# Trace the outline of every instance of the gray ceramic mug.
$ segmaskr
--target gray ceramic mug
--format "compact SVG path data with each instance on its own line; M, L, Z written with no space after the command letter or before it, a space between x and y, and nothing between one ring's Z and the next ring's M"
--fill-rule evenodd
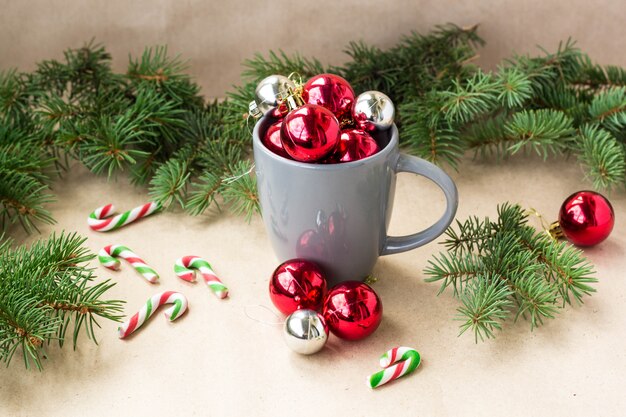
M256 125L253 134L253 147L262 216L273 248L280 262L294 258L305 258L316 262L325 270L330 285L347 280L363 280L369 275L379 256L407 251L428 243L444 232L454 218L458 202L457 190L453 181L443 170L424 160L400 153L398 146L398 131L395 125L386 132L381 132L375 137L383 149L376 154L358 161L338 164L310 164L289 160L273 153L264 146L260 139L273 120L263 117ZM421 232L401 237L388 236L387 231L391 216L397 172L410 172L429 178L443 190L447 201L445 213L436 223Z

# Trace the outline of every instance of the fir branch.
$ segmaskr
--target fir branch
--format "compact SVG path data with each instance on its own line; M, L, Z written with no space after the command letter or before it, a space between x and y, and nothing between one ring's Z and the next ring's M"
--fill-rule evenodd
M458 315L456 319L463 322L460 327L460 335L469 329L474 332L476 343L480 337L482 342L487 338L491 338L495 337L494 331L502 329L501 324L510 314L509 310L513 303L509 299L512 293L505 285L502 285L498 279L488 276L482 276L471 282L461 296L460 299L462 306L457 309Z
M182 206L184 206L184 191L190 174L186 163L172 159L159 167L156 172L150 183L151 186L149 194L152 200L160 204L164 207L169 206L173 201L177 201Z
M253 214L260 214L260 205L256 187L256 182L251 175L252 165L247 161L243 161L234 166L230 171L231 177L222 180L221 185L221 194L226 204L230 206L232 212L239 215L245 215L246 220L249 222Z
M53 197L48 191L48 187L30 175L14 171L6 171L0 168L0 227L5 228L8 224L20 223L26 231L38 230L35 222L41 222L49 224L55 223L50 212L44 208L44 205L53 201Z
M590 285L596 281L592 267L585 259L580 251L565 243L552 240L547 234L538 232L527 224L527 216L519 205L505 204L498 206L498 220L471 218L463 222L457 222L456 230L452 227L445 231L448 237L445 242L448 251L434 256L424 270L427 282L441 282L439 295L448 287L452 287L454 296L458 298L462 305L458 310L461 327L461 334L470 329L474 332L476 341L494 337L496 330L501 330L501 323L513 312L516 320L521 316L529 321L531 330L543 323L544 319L554 318L561 308L574 300L581 304L583 296L590 294L596 290Z
M363 42L350 42L345 52L350 56L351 60L337 70L350 82L356 91L376 90L385 92L398 104L423 95L434 88L446 88L452 81L472 74L474 67L466 64L476 57L475 49L485 44L477 32L478 26L462 28L452 24L447 25L438 26L428 34L421 34L414 32L402 38L398 44L387 50L368 45Z
M96 120L93 133L86 134L81 151L84 155L83 159L86 166L97 174L105 172L110 178L116 171L135 164L138 158L145 157L148 153L137 148L146 132L140 129L139 123L131 117L120 117L114 120L107 116L103 116Z
M68 331L72 331L72 341L75 348L80 332L84 329L88 337L95 341L94 327L98 326L97 317L117 321L121 319L122 301L102 299L103 295L114 285L108 281L94 283L93 270L83 265L95 257L82 246L85 239L73 234L52 235L49 240L36 242L31 248L22 247L12 250L5 246L0 252L0 359L9 364L18 348L22 349L25 364L27 368L34 364L40 370L42 366L41 359L45 344L57 340L62 347Z
M455 81L451 90L439 92L439 96L443 99L441 110L445 115L446 119L452 123L465 123L481 115L489 112L493 110L499 97L497 88L498 82L493 80L492 76L479 71L471 78L462 83Z
M196 216L206 211L213 204L222 184L222 176L221 176L208 171L198 177L197 180L192 183L191 188L190 197L187 202L186 209L189 214Z
M620 144L608 131L596 125L585 125L580 128L579 135L579 144L580 153L578 157L582 165L586 167L587 174L593 182L595 188L609 189L624 182L626 171L626 157L624 148Z
M0 71L0 115L8 122L19 123L24 122L28 115L31 103L31 98L36 92L28 82L25 76L14 70Z
M412 33L387 50L356 41L347 46L348 61L341 66L326 66L317 59L281 51L258 54L244 62L243 83L228 93L225 101L205 104L183 58L170 55L164 45L145 49L140 57L130 57L126 74L117 74L111 70L111 56L103 46L93 42L65 51L63 60L41 61L33 73L22 73L12 70L0 73L0 138L10 136L14 159L0 157L0 173L15 182L20 174L27 175L34 193L29 204L45 215L51 171L37 161L49 161L59 168L67 167L68 158L76 158L94 172L111 176L122 170L129 172L133 182L143 184L153 180L152 196L159 200L184 206L189 213L200 214L218 199L230 201L228 206L249 216L256 208L253 176L242 177L241 184L232 187L222 183L249 155L252 123L247 108L259 80L271 74L299 74L303 80L314 74L330 71L345 77L357 91L378 90L390 95L396 104L401 143L407 150L430 161L455 167L466 150L473 149L477 155L507 157L527 148L542 155L577 154L595 187L612 187L626 183L624 147L626 143L626 71L621 67L597 65L570 40L560 44L554 53L543 50L539 56L513 56L492 72L479 71L472 63L478 47L484 44L475 27L464 28L445 24L426 34ZM30 231L38 221L51 221L46 217L20 217L20 206L4 198L2 224L23 222ZM31 157L22 150L33 149Z
M525 102L532 97L532 84L528 76L518 69L514 67L502 68L497 72L497 79L498 87L500 91L497 97L498 102L503 106L510 109L523 106Z
M547 109L540 110L524 110L513 115L511 119L505 126L505 133L517 141L509 149L511 153L515 153L525 147L529 147L545 159L549 153L557 154L564 151L568 147L568 142L573 136L575 132L572 123L571 119L561 112Z

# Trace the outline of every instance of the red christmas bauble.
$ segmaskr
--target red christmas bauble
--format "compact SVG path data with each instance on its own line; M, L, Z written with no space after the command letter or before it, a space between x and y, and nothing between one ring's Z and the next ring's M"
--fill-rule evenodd
M380 149L374 138L368 133L359 129L346 129L341 132L340 141L337 152L337 159L341 162L351 162L366 158L377 153Z
M334 152L338 146L340 135L340 129L338 120L328 109L316 105L306 104L289 112L283 120L281 131L281 140L284 148L288 155L297 161L306 162L315 162L323 159Z
M567 239L577 246L590 246L598 244L607 238L611 232L614 226L614 211L610 203L605 197L598 193L591 191L580 191L569 196L562 205L559 214L559 223L560 227Z
M291 159L290 157L284 149L281 139L281 134L280 132L282 124L282 121L278 121L273 124L269 126L262 139L262 142L269 150L278 155L286 158Z
M371 287L364 283L356 281L348 281L337 285L331 289L326 297L324 304L323 314L330 329L336 336L348 340L358 340L367 337L377 329L382 319L383 308L380 299Z
M309 309L318 311L321 307L323 302L327 287L326 281L321 270L315 263L302 259L293 259L285 262L278 266L272 275L269 285L270 298L276 308L284 314L288 315L299 309Z
M309 79L303 87L302 97L305 103L319 105L324 107L331 111L340 121L345 117L351 117L351 112L355 99L355 95L353 90L349 83L343 78L334 74L319 74Z

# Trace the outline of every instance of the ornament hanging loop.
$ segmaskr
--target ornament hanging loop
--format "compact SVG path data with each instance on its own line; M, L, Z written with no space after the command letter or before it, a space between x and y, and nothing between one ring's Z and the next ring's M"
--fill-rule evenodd
M258 107L257 103L254 100L249 103L249 109L248 116L250 116L256 119L260 118L262 116L262 112L261 111Z
M536 216L539 220L542 228L545 233L549 235L552 239L557 240L564 235L561 233L559 222L557 221L548 225L547 221L545 219L542 214L535 209L531 207L525 211L527 215L532 215Z
M291 72L287 78L292 82L293 86L288 86L285 92L280 98L282 102L286 104L287 108L287 112L300 107L305 104L303 97L302 99L303 89L303 85L302 78L300 74L296 72Z
M556 222L551 223L549 227L548 232L551 237L556 240L563 238L565 236L561 227L559 221L554 221Z

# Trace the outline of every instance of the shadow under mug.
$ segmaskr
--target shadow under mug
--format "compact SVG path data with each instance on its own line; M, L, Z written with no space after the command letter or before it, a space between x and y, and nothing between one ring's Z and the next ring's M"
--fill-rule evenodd
M263 220L272 246L280 263L295 258L304 258L318 263L326 273L330 286L345 280L364 280L371 272L379 256L407 251L428 243L444 232L454 218L458 203L457 189L451 178L440 168L422 159L400 153L398 131L395 125L387 131L376 132L375 137L382 149L372 156L354 162L335 164L319 164L303 163L287 159L273 153L263 145L260 138L274 120L265 116L257 122L253 134L253 148L258 191ZM399 237L387 235L395 193L396 174L400 172L416 173L431 180L443 190L447 203L445 213L435 224L417 233Z

